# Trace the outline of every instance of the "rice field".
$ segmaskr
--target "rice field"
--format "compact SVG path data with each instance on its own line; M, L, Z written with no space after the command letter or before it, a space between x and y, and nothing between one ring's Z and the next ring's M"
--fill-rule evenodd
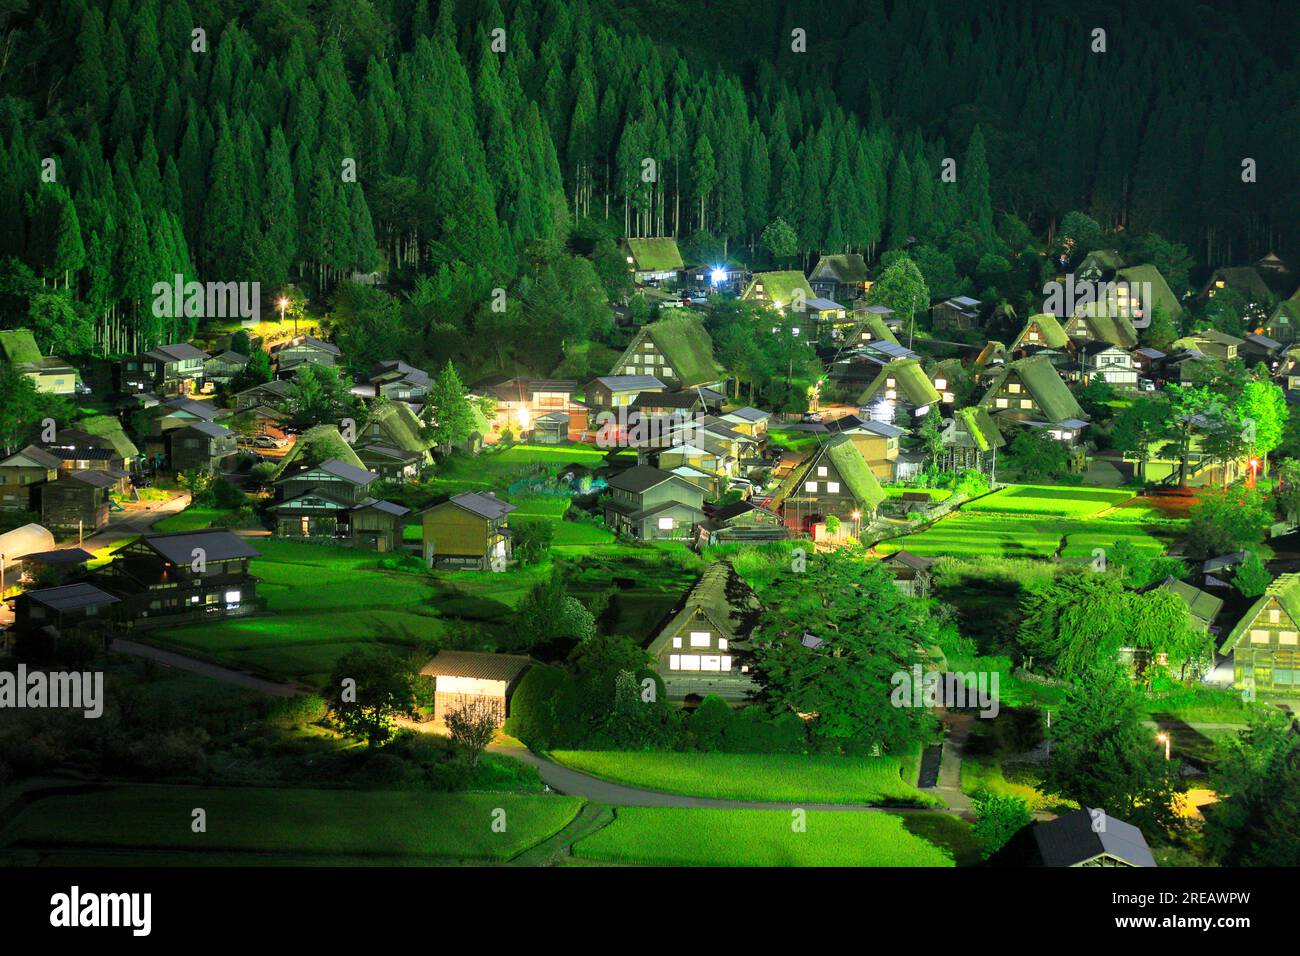
M1137 517L1115 516L1122 508L1103 517L1071 518L1045 514L1037 516L967 511L968 505L925 530L881 543L876 549L884 554L904 549L923 556L1035 558L1048 559L1058 555L1069 560L1091 558L1093 549L1113 547L1119 540L1125 540L1141 551L1153 554L1161 554L1182 532L1183 523L1161 519L1145 520Z
M789 811L661 808L618 808L614 822L574 845L573 852L578 859L650 866L881 866L952 867L955 863L950 853L910 831L915 822L893 814L872 812L807 811L801 818Z
M1033 515L1044 515L1083 518L1114 507L1133 498L1135 494L1132 490L1092 488L1065 486L1012 485L975 500L963 506L962 510L970 512Z
M549 755L559 763L607 779L654 790L700 797L759 801L864 804L934 804L936 800L903 780L901 761L895 757L821 757L797 755L753 754L596 751L555 751Z
M571 821L584 802L577 798L489 793L438 794L415 792L186 787L131 785L88 793L46 797L32 804L0 832L0 844L7 847L250 853L295 853L392 858L410 857L412 862L470 860L499 863L552 836ZM191 826L195 807L205 810L207 832L194 833ZM503 819L506 826L493 828L494 819Z

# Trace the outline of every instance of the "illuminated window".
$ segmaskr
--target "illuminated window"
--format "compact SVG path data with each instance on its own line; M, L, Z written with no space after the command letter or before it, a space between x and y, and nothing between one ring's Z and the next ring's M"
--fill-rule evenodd
M817 477L826 477L828 473L828 468L825 466L818 466L817 471Z
M942 378L936 378L934 382L935 387L937 390L941 390L945 389L947 384L946 379Z
M995 403L996 407L1000 409L1004 409L1008 407L1008 400L1004 398L996 398Z
M827 482L826 489L829 494L837 494L840 490L840 484L837 482Z
M685 671L700 671L700 657L697 655L682 655L680 658L680 670Z
M818 490L818 483L814 481L809 481L805 483L805 491L809 493L816 493Z
M699 669L703 671L712 671L716 672L721 670L721 658L718 656L704 656L700 658L700 665Z
M1026 409L1032 408L1033 406L1032 400L1028 399L1021 399L1020 404L1021 408Z
M1279 634L1279 643L1286 645L1296 645L1298 636L1296 631L1281 631Z
M225 602L229 605L239 604L241 599L241 592L238 590L232 590L226 592L224 596Z
M726 651L728 648L728 640L719 637L718 644L718 649L721 651Z
M706 631L700 632L694 631L690 633L690 646L693 648L708 648L711 642L710 637L710 632Z
M670 670L680 670L680 655L670 655L669 662Z
M725 671L730 671L732 666L732 658L726 654L720 657L720 670Z
M682 637L674 637L672 640L672 644L673 648L682 648Z
M1008 384L1008 389L1011 394L1019 394L1021 391L1021 387L1019 383L1013 382Z
M951 403L955 401L955 395L951 392L944 392L942 396L943 402L947 403Z
M662 517L658 519L657 525L659 530L664 531L673 530L675 526L675 519L668 517Z
M1267 630L1259 629L1253 629L1250 633L1250 638L1252 643L1269 643L1269 633Z
M1276 609L1272 609L1268 611L1269 617L1269 623L1275 624L1280 623L1280 610Z

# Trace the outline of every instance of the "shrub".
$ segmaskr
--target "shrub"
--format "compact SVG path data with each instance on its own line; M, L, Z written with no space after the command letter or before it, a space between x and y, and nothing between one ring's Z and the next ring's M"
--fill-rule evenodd
M981 853L986 859L998 851L1023 827L1031 822L1032 814L1027 802L1020 796L1012 794L999 794L982 791L973 798L976 819L971 830L981 843Z
M572 694L574 680L565 670L552 666L534 666L523 677L511 698L510 713L504 727L505 732L535 749L548 749L561 742L558 704Z
M314 694L305 694L282 698L277 698L269 707L268 719L294 723L315 723L324 719L328 711L328 706L321 696Z
M708 695L690 716L687 722L687 727L694 739L695 746L700 750L713 751L722 749L724 736L733 719L732 708L718 695Z

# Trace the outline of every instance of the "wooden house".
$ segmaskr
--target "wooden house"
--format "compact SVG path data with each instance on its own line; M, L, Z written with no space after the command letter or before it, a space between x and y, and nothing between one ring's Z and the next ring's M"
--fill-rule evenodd
M895 476L895 463L900 453L900 440L907 432L891 423L879 422L850 415L835 419L827 425L828 432L849 437L853 442L877 478L884 482L892 482Z
M932 567L936 559L923 557L906 550L900 550L889 555L882 559L882 565L890 572L895 588L905 595L917 598L925 598L929 596L932 583Z
M1138 379L1138 371L1134 364L1131 352L1109 343L1092 341L1085 344L1079 352L1083 378L1086 382L1099 378L1114 386L1127 387L1136 387Z
M118 484L118 479L105 471L82 469L60 472L58 479L40 486L40 496L42 523L47 527L65 532L78 531L89 534L107 525L109 518L110 496Z
M402 550L405 520L410 512L410 508L388 501L368 497L352 508L349 517L349 528L352 545L382 552Z
M702 507L704 492L699 486L667 471L645 465L638 465L610 477L608 481L609 495L603 503L606 524L612 531L641 540L690 540L694 535L694 528L706 517Z
M827 518L833 516L839 520L843 534L855 535L864 522L870 522L885 494L873 471L851 438L846 435L837 435L819 446L781 482L768 507L781 513L786 525L797 533L816 534Z
M32 332L28 329L0 330L0 355L18 371L31 380L37 392L58 395L71 395L77 393L81 378L75 367L60 357L42 355Z
M1219 649L1221 654L1233 654L1234 685L1239 688L1252 688L1260 693L1295 694L1300 688L1300 573L1289 573L1278 576L1241 617L1224 639Z
M711 510L699 527L701 544L709 545L725 542L751 542L783 540L789 537L789 530L778 513L749 501L737 501Z
M427 566L481 570L503 570L511 555L508 515L516 506L500 500L490 493L465 492L428 507L417 513L421 524L423 556Z
M752 276L748 285L740 296L741 300L766 306L776 312L803 312L806 303L818 297L803 273L797 270L787 270L756 273Z
M29 445L0 461L0 511L33 511L39 508L39 492L34 490L43 483L55 481L63 459L58 455L33 445Z
M1207 329L1194 332L1175 341L1172 345L1172 349L1198 352L1207 357L1222 362L1238 358L1240 350L1244 343L1244 339L1213 329Z
M367 379L376 397L383 397L392 401L419 402L427 398L432 384L429 374L423 370L416 368L401 360L381 361L371 368Z
M214 422L197 422L169 431L167 435L168 459L172 469L178 473L195 470L202 471L219 471L228 467L237 451L236 435L229 429Z
M534 662L527 656L454 650L441 650L420 671L421 676L434 682L434 720L445 724L447 714L467 706L488 708L496 714L496 722L499 727L509 715L510 698L523 676Z
M856 399L860 417L875 421L891 423L907 428L912 427L942 400L918 359L903 359L886 365Z
M700 387L721 388L727 373L714 360L711 340L700 319L693 316L679 315L657 321L641 328L610 371L611 376L643 375L657 378L671 391Z
M243 390L230 396L236 413L263 408L277 409L292 396L293 387L291 383L278 379L262 383Z
M249 357L230 350L225 350L205 360L203 366L203 375L204 389L208 390L209 386L227 385L245 370L249 362Z
M750 406L745 406L725 412L720 416L721 421L737 432L743 434L757 442L761 442L766 439L770 420L770 413Z
M25 591L9 599L14 615L13 630L20 634L42 631L63 637L75 636L100 637L108 635L112 631L114 606L120 603L119 598L89 582L77 582L56 586Z
M1142 347L1131 350L1132 363L1139 376L1152 379L1161 373L1164 361L1167 357L1166 353L1160 350L1149 347Z
M256 586L259 580L250 573L250 560L261 554L242 537L222 527L199 531L168 534L147 534L115 551L111 563L97 574L96 583L121 599L121 620L130 627L147 627L167 625L189 620L245 615L257 609Z
M276 534L287 537L318 538L350 538L352 510L369 499L368 488L378 478L376 474L339 459L329 459L317 465L284 474L274 482L278 501L268 509L274 517Z
M895 312L888 307L877 305L869 305L853 313L858 324L856 330L847 337L850 344L857 345L867 345L879 342L886 342L899 345L894 329L890 325Z
M1285 348L1283 344L1267 336L1256 333L1246 333L1237 353L1250 366L1263 362L1268 368L1275 368Z
M668 237L632 238L623 241L623 252L629 269L636 284L674 282L685 267L675 239Z
M1054 315L1045 312L1030 316L1022 330L1012 342L1009 351L1026 355L1045 349L1066 350L1072 347L1072 341Z
M653 375L626 374L598 377L586 385L584 392L586 403L590 408L605 410L630 407L634 402L644 400L648 394L667 391L666 384Z
M1300 298L1292 297L1279 303L1273 310L1263 328L1265 334L1286 346L1294 344L1297 340L1297 330L1300 325Z
M1158 866L1142 833L1138 828L1099 809L1082 807L1047 821L1037 821L1021 829L990 862L1024 866L1107 868L1154 867Z
M956 296L935 304L931 308L932 326L935 331L954 330L970 330L979 328L981 323L980 316L981 302L968 296Z
M1215 270L1202 288L1200 294L1201 298L1207 300L1214 297L1216 293L1226 288L1236 292L1249 304L1266 307L1273 301L1274 295L1268 284L1258 270L1252 266L1242 267L1222 267Z
M507 428L517 437L527 436L536 430L538 419L556 413L565 415L564 440L581 440L587 428L588 406L573 397L577 390L576 381L521 378L511 378L499 383L475 389L495 400L495 413L491 423L491 433L499 437ZM551 430L558 421L552 419Z
M809 276L809 285L818 296L838 301L851 303L865 294L869 286L867 265L862 254L822 255Z
M995 480L998 449L1005 447L1007 441L986 408L975 406L957 410L941 429L943 445L943 466L950 471L976 469Z
M426 462L422 453L400 449L379 443L370 443L357 446L354 450L363 467L389 481L412 481L418 479L424 468Z
M676 700L713 694L730 701L745 701L756 689L743 658L746 643L759 607L752 592L725 561L717 561L706 568L701 578L689 591L651 642L648 649L669 698Z
M1072 444L1079 438L1089 419L1046 356L1038 355L1010 362L997 370L979 404L995 417L1027 424L1037 423L1050 426L1054 438Z
M118 365L119 385L123 392L151 392L163 396L192 393L204 376L205 364L209 358L209 354L188 343L183 342L160 346L144 353L124 358Z
M426 437L424 427L420 420L406 403L399 401L378 401L371 405L364 421L356 432L356 446L374 445L396 449L419 457L417 476L432 462L432 440Z
M301 335L272 347L271 354L277 375L282 378L293 373L304 365L309 364L332 367L338 365L341 359L341 350L333 344L311 336Z

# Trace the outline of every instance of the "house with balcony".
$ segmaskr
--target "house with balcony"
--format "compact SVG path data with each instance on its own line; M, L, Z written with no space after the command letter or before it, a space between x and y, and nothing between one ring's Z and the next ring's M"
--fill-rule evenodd
M274 484L278 501L267 509L275 521L275 533L284 538L350 539L352 510L368 501L373 501L367 490L378 478L376 474L339 459L329 459L319 464L283 474Z
M638 465L610 477L608 481L608 495L602 503L606 524L615 533L641 540L689 540L693 538L696 526L706 517L703 508L704 489L669 471L647 465Z
M125 358L118 363L119 388L126 393L150 392L162 396L188 394L197 391L204 376L205 364L210 357L208 353L186 342L160 346L143 353Z
M145 535L115 550L111 563L96 573L94 583L120 599L118 617L123 626L143 628L170 625L186 621L245 615L259 608L256 592L257 578L251 574L250 561L261 554L242 537L226 529L214 528L201 531Z
M1094 341L1083 345L1079 352L1083 380L1087 382L1099 378L1113 386L1132 388L1136 387L1139 375L1131 352L1106 342Z

